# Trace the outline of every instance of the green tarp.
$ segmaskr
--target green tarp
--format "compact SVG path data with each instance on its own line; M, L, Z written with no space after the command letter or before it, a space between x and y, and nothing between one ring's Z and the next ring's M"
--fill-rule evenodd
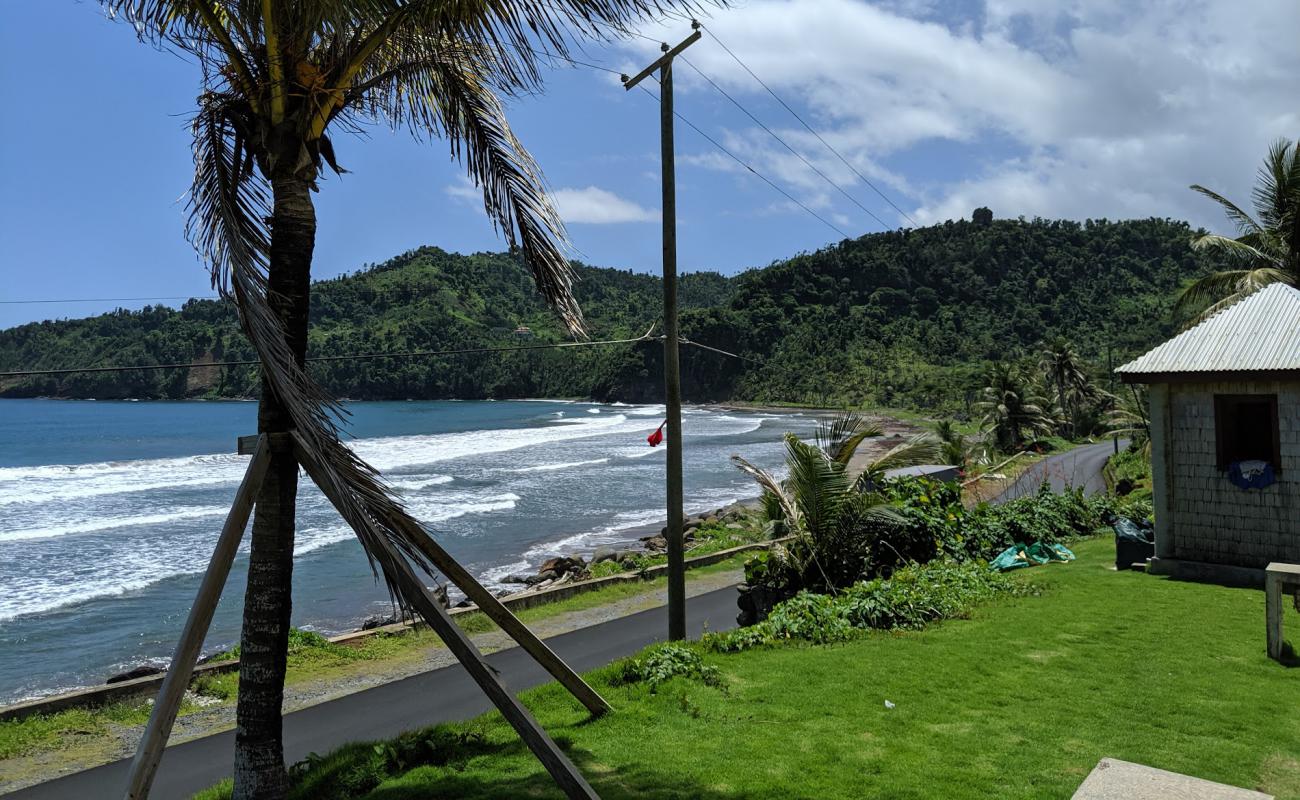
M1036 543L1031 545L1017 544L1008 548L989 563L993 570L1001 572L1055 562L1067 562L1075 559L1075 555L1067 548L1059 544Z

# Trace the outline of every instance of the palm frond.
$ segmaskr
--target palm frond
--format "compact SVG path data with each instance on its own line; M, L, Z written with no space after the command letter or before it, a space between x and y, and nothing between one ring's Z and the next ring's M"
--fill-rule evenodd
M1236 239L1214 234L1204 234L1192 240L1191 245L1194 250L1219 250L1236 259L1240 259L1251 264L1278 264L1278 259L1262 248L1264 234L1252 234ZM1252 245L1251 240L1259 243Z
M1194 184L1189 187L1194 191L1216 202L1223 208L1226 215L1236 226L1241 234L1258 233L1264 231L1264 227L1247 212L1225 197L1216 192L1198 184Z
M862 415L849 411L843 411L830 420L821 420L814 431L814 439L818 447L822 449L831 460L845 467L853 457L857 449L865 439L883 436L883 429L879 424L870 422Z
M815 534L830 529L837 519L842 504L850 487L850 482L842 466L828 457L820 448L802 441L792 434L787 434L785 438L787 461L790 471L788 483L804 528Z
M792 530L797 529L802 525L798 506L790 496L780 481L767 471L753 464L739 455L732 455L730 460L740 470L755 480L764 491L765 496L770 496L779 506L783 516Z
M856 485L859 490L872 486L878 486L888 470L904 467L935 463L941 459L943 451L943 441L932 433L922 433L914 435L895 445L869 462L859 476Z
M565 228L546 192L540 170L513 132L495 91L482 77L493 73L499 60L481 47L449 43L422 60L391 71L368 90L371 101L368 111L408 125L416 135L430 131L447 139L453 157L465 165L474 184L482 190L485 209L513 251L517 251L533 276L539 292L554 307L572 335L583 334L582 312L573 296L574 273L563 251L566 240Z
M1193 326L1235 303L1261 288L1276 282L1292 283L1292 277L1284 271L1273 267L1262 267L1257 269L1229 270L1212 273L1190 283L1181 291L1175 304L1175 310L1186 318L1185 327Z

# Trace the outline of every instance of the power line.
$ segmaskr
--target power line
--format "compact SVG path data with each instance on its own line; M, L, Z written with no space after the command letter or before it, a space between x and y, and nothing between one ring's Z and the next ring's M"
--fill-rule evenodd
M441 356L573 348L605 345L628 344L654 340L649 331L640 337L610 340L567 342L503 347L489 347L442 350L425 350L351 354L307 357L305 361L313 363ZM196 369L200 368L254 366L262 364L259 359L203 363L182 362L176 363L135 366L105 366L0 372L0 379L26 377L41 375L55 375L141 371L155 371L171 369Z
M683 55L680 59L770 136L775 139L815 173L873 219L885 229L892 227L878 216L846 191L766 125L704 72ZM608 26L612 30L621 34L640 38L652 42L658 42L654 38L636 31ZM696 20L689 20L694 24Z
M756 81L783 107L843 163L895 210L915 226L920 226L913 218L897 205L893 201L828 142L765 82L712 31L703 23L698 24Z
M640 337L597 341L553 343L507 347L468 348L434 351L423 350L382 353L367 353L309 357L304 360L310 363L385 359L528 351L637 343L660 340L662 336L652 336L650 330ZM255 359L204 363L181 362L166 364L131 366L107 366L0 372L0 378L17 378L44 375L57 375L143 371L158 371L170 369L189 369L249 366L259 366L261 361ZM733 358L760 363L757 359L741 355L683 338L681 343Z
M737 156L674 109L674 116L688 126L722 152L808 213L841 236L846 239L852 238L848 234L795 198L791 194L758 171L742 159ZM642 86L637 86L647 94L657 100L657 95Z
M760 120L720 86L711 78L682 55L681 59L692 69L762 129L794 155L803 163L855 205L877 222L882 228L887 230L891 227L829 177Z
M681 114L674 109L674 116L688 126L718 149L780 193L789 200L833 230L842 237L848 240L851 236L821 216L725 147ZM535 54L563 60L576 65L586 67L621 76L619 72L606 67L581 61L561 54L532 50ZM649 41L657 41L652 38L636 32L612 28L616 32L640 37ZM657 96L643 86L637 86L644 92L657 100ZM873 214L873 218L880 220ZM885 227L889 227L882 222Z

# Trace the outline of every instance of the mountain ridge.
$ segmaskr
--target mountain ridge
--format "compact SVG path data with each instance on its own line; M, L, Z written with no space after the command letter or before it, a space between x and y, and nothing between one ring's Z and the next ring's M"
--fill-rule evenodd
M1044 337L1065 336L1086 356L1099 361L1111 347L1119 359L1172 333L1171 298L1179 285L1211 268L1208 258L1187 246L1195 232L1185 222L1163 219L1079 222L1037 219L960 222L867 235L729 276L697 271L680 276L683 335L743 357L735 359L690 346L682 349L683 384L686 400L877 404L953 409L968 405L985 364L1027 352ZM561 342L562 328L532 289L530 276L512 255L500 253L456 254L425 246L353 273L314 282L309 352L314 355L512 346L528 327L528 343ZM0 381L0 396L126 398L246 397L256 394L256 367L202 367L203 362L253 359L230 307L219 300L189 300L177 310L163 306L18 326L0 331L0 371L106 365L195 364L191 369L42 376ZM660 349L656 342L627 345L460 356L314 363L312 371L335 396L359 399L418 399L550 396L635 401L656 399L662 385ZM636 338L658 319L662 307L661 280L655 275L578 264L576 290L593 339Z

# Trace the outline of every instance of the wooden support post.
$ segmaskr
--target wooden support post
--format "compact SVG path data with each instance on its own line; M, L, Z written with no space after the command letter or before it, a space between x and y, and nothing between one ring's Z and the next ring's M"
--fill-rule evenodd
M403 593L414 605L416 610L439 636L551 775L566 796L574 800L598 800L598 796L569 758L564 754L531 714L503 684L496 670L487 664L481 653L469 638L451 619L447 612L419 578L407 560L388 541L381 539L378 544L382 550L376 555L390 580L402 587ZM335 495L319 464L307 449L299 445L296 452L299 463L335 507L341 511L344 499Z
M665 54L632 78L624 81L625 89L630 90L657 69L659 73L661 141L663 294L665 333L664 342L665 403L667 422L666 506L667 518L666 540L667 550L668 639L679 640L686 638L682 435L676 242L674 123L672 65L675 57L702 36L698 29L671 50L666 43L661 47Z
M472 575L430 536L421 529L413 538L422 553L484 613L527 652L596 717L610 711L609 703L578 675Z
M191 609L130 768L125 796L129 800L144 800L148 794L199 655L269 463L270 449L265 437L260 437L253 451L252 457L225 522Z

